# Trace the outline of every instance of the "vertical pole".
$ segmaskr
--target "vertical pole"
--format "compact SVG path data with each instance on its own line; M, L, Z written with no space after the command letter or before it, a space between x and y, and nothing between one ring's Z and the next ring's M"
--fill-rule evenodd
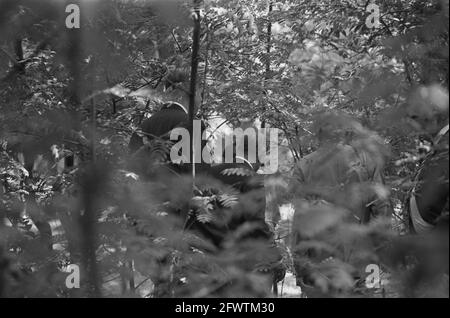
M195 175L196 177L195 164L196 159L195 156L195 147L200 146L195 144L193 127L194 127L195 112L196 94L198 71L199 57L200 41L201 23L201 19L200 8L201 0L194 0L194 12L193 16L194 22L193 38L192 53L191 68L190 85L189 108L189 122L190 120L189 128L190 138L191 158L193 182L193 186L195 186Z
M96 153L95 149L96 129L96 104L93 98L90 106L91 116L91 142L90 146L92 162L83 177L82 192L80 196L81 203L84 208L84 213L79 212L79 218L77 223L80 227L80 248L82 257L81 262L84 266L87 274L86 280L88 283L87 295L98 298L101 297L101 279L98 270L96 255L97 238L96 215L97 208L96 203L97 197L100 193L101 182L103 177L96 165ZM81 129L81 122L79 112L82 105L81 101L83 77L81 67L83 57L82 48L82 37L83 33L82 29L68 29L69 44L69 48L66 52L69 65L69 69L72 79L69 86L70 91L71 107L70 112L73 116L77 129ZM79 5L80 1L74 1Z
M91 126L91 150L92 162L95 166L96 160L96 143L95 145L96 139L96 124L97 126L96 119L96 114L97 112L95 98L94 96L91 100L91 113L92 117Z
M266 66L264 80L264 89L266 89L266 86L267 82L270 78L271 65L270 56L272 44L272 29L271 14L273 10L273 4L272 0L269 1L268 16L267 37L267 44L266 51L267 55L266 60ZM263 120L261 126L261 128L266 128L266 122L267 121ZM266 108L263 109L266 110Z

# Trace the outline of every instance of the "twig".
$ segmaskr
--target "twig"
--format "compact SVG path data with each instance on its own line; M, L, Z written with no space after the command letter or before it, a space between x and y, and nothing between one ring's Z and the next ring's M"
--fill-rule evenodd
M135 290L139 289L143 284L152 279L150 278L152 277L148 277L141 282L135 287Z
M3 48L0 47L0 51L2 51L11 61L15 66L19 66L19 64L17 60L8 52Z
M176 38L174 31L173 29L171 32L171 34L174 40L177 45L179 52L181 53L183 52L181 46Z

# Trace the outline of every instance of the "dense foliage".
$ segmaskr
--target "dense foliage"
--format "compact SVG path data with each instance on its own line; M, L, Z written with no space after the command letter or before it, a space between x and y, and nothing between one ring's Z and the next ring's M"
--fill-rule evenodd
M164 181L143 179L129 170L128 139L163 101L177 101L187 106L191 72L193 0L98 0L94 1L0 0L0 175L3 185L0 200L0 250L0 297L172 296L207 297L271 296L263 277L249 265L258 263L264 248L256 242L241 241L238 234L228 238L226 250L204 253L214 248L184 228L170 211L188 210L193 198L192 179L174 177ZM376 29L366 26L368 1L296 0L267 1L245 0L202 0L202 12L196 105L197 117L210 121L219 118L232 127L239 127L250 121L259 121L263 127L277 127L282 133L282 147L279 173L266 178L267 218L273 227L286 269L293 271L290 235L293 218L279 213L278 207L285 204L301 210L305 189L294 185L294 164L318 148L318 134L339 142L350 139L353 147L384 168L384 184L367 185L330 199L331 205L323 204L307 208L300 225L314 238L301 248L326 251L335 256L331 261L318 263L326 278L318 282L322 296L448 296L448 232L434 234L423 240L410 235L406 202L420 164L435 145L431 142L448 119L448 0L377 0L381 23ZM219 216L213 211L227 209L249 213L256 208L251 197L236 198L236 193L211 179L198 179L194 194L207 200L206 209L196 217L207 224ZM392 219L381 219L367 225L346 222L347 210L364 202L374 192L388 198L394 212ZM383 270L383 287L374 291L364 287L364 268L369 264L380 264ZM67 265L82 264L81 289L66 289ZM78 3L81 10L81 29L69 29L65 27L68 3ZM52 227L51 250L42 230L49 220ZM154 292L154 284L165 284L166 295ZM355 286L353 277L359 270L361 281ZM448 152L448 138L438 145ZM24 158L15 157L10 150L22 151ZM66 167L68 158L74 158L77 164ZM164 153L169 146L159 144L159 150Z

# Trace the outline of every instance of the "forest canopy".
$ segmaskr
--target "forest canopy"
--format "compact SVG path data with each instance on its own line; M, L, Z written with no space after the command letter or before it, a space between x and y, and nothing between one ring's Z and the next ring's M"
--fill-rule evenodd
M274 292L283 297L283 284L293 279L302 289L289 296L328 297L448 297L448 222L449 0L313 0L90 0L0 0L0 290L0 297L272 297ZM201 169L165 174L164 162L174 143L151 135L144 123L164 110L167 105L183 105L190 120L201 119L210 135L208 143L214 159L223 155L213 148L228 130L239 128L279 129L278 172L268 175L233 166L202 176ZM414 233L413 198L422 189L435 189L424 193L425 203L418 202L418 210L430 206L433 231L425 235ZM382 278L376 288L366 287L367 265L376 264ZM67 279L75 265L80 266L81 288L67 288ZM354 214L363 213L370 207L380 212L353 220ZM138 156L129 153L132 138L138 139ZM272 241L270 250L258 237L261 231ZM434 161L443 169L425 174ZM265 224L257 224L257 211L262 211ZM270 288L266 288L267 272L273 272ZM209 232L220 232L220 241Z

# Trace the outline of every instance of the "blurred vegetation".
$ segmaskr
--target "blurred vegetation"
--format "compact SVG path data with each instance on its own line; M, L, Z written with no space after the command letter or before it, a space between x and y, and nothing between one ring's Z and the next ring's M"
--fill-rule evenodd
M94 1L0 0L0 176L3 186L0 195L0 297L271 297L267 276L255 271L267 249L257 240L244 240L246 222L226 236L224 247L218 250L210 241L191 231L184 231L186 216L192 209L192 180L188 177L143 179L129 170L128 142L143 120L155 112L163 101L177 101L187 106L192 45L192 0L98 0ZM218 116L235 128L248 120L259 120L263 125L281 130L283 146L287 147L278 174L266 177L267 218L273 229L284 266L293 273L292 234L298 227L308 238L298 248L319 253L304 260L324 274L313 291L303 290L311 297L401 297L448 296L448 225L424 236L411 235L407 203L419 168L430 154L440 149L448 162L448 134L438 143L433 142L439 130L448 123L448 24L449 6L447 0L377 0L381 13L380 28L367 28L366 1L296 0L267 1L245 0L204 0L202 10L197 116L207 121ZM340 160L332 145L343 143L364 154L380 169L381 180L366 179L344 191L332 193L295 183L297 163L323 146L330 152L314 173L318 185L327 174L326 166ZM258 208L250 195L237 196L235 191L212 179L199 179L194 194L207 200L206 209L196 216L199 222L212 223L231 212L250 214ZM391 219L378 218L366 224L350 221L352 212L364 210L374 193L387 199L393 212ZM370 290L364 287L364 268L370 264L381 264L384 279L382 289ZM82 264L81 289L67 290L65 269L70 264ZM81 9L81 29L65 28L67 3L78 3ZM279 215L278 206L288 203L301 212L299 224L292 216ZM305 207L304 199L314 195L317 204Z

